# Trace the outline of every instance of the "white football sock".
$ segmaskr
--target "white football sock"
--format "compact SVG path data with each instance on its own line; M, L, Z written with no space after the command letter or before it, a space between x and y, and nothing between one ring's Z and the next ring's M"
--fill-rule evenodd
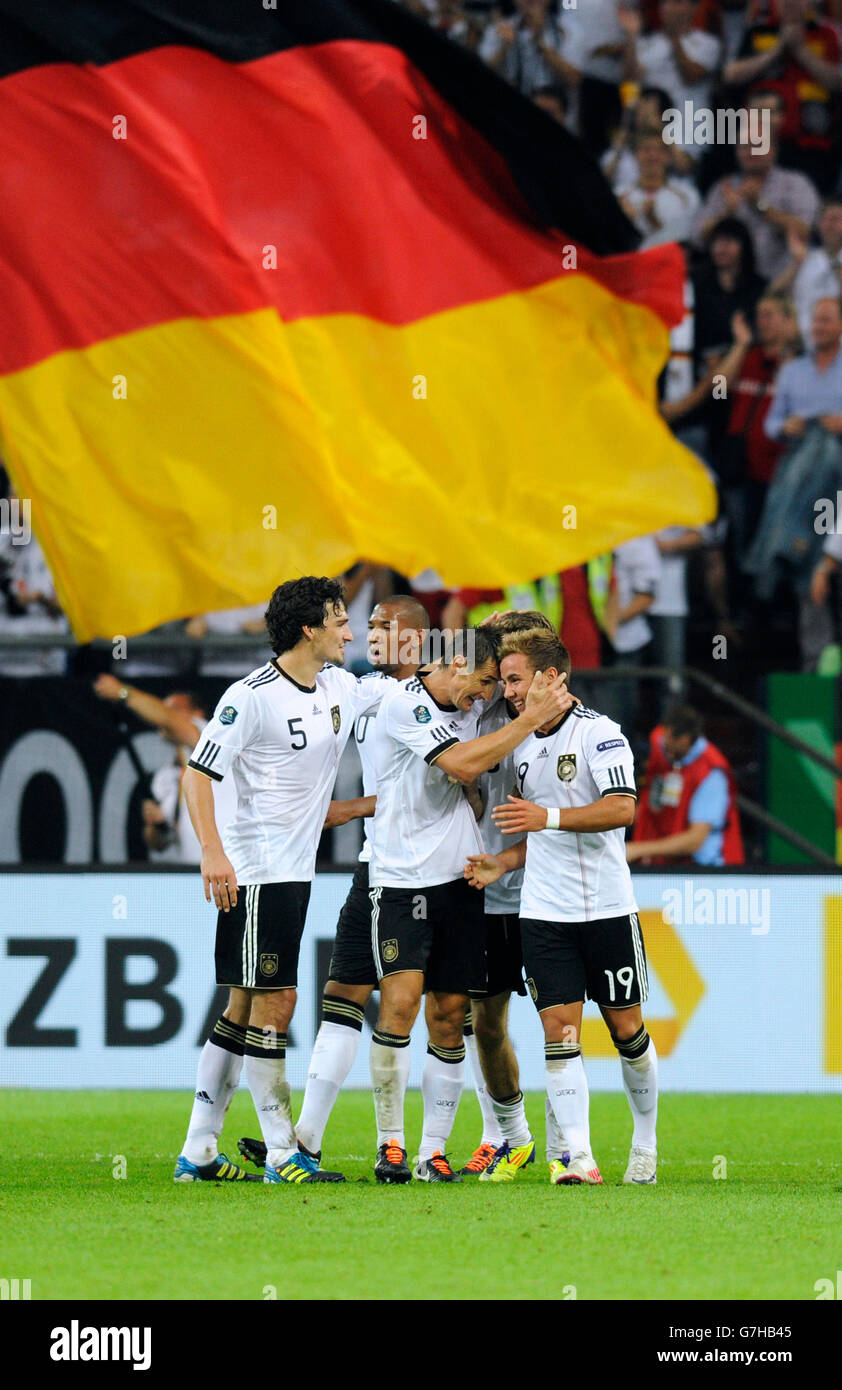
M254 1025L248 1028L244 1064L244 1075L254 1102L267 1150L267 1166L277 1168L298 1150L293 1126L290 1099L290 1089L285 1072L286 1033L265 1033Z
M321 1151L324 1132L337 1096L352 1067L360 1044L363 1009L332 997L331 1003L357 1010L359 1022L339 1023L325 1019L321 1025L314 1044L301 1112L295 1127L297 1139L313 1154Z
M516 1097L498 1101L489 1095L504 1141L513 1147L528 1143L532 1136L525 1115L523 1094L519 1091Z
M548 1095L545 1100L546 1136L546 1155L547 1161L562 1160L565 1153L570 1154L570 1148L556 1119Z
M404 1127L404 1100L408 1082L411 1062L409 1038L390 1034L377 1030L373 1034L370 1052L370 1064L377 1132L377 1147L396 1139L402 1149L406 1150Z
M199 1059L193 1105L187 1135L182 1152L189 1161L200 1166L210 1163L218 1156L218 1141L231 1100L238 1086L243 1065L243 1051L246 1034L245 1027L232 1023L223 1016L216 1023L210 1038L205 1043Z
M546 1073L547 1093L556 1120L567 1141L572 1158L581 1153L590 1154L589 1111L589 1091L581 1055L578 1049L562 1043L547 1043L546 1048Z
M470 1061L475 1091L482 1115L483 1125L481 1144L490 1144L496 1149L502 1145L503 1137L483 1076L475 1035L471 1033L464 1036L465 1048Z
M429 1043L422 1078L422 1091L424 1106L424 1120L419 1155L421 1161L431 1158L435 1152L444 1153L451 1133L464 1084L464 1044L452 1050Z
M655 1152L657 1147L656 1133L658 1098L658 1059L654 1043L642 1029L647 1046L641 1053L637 1043L637 1057L620 1056L623 1084L633 1116L634 1126L632 1145ZM621 1048L635 1046L636 1039L629 1044L620 1044Z

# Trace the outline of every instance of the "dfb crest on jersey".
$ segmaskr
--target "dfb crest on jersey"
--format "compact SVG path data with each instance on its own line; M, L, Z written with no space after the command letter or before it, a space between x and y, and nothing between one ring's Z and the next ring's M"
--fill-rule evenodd
M223 708L219 716L220 723L227 725L231 725L235 722L238 712L235 708L229 705Z
M537 1003L538 997L538 992L533 977L528 977L526 983L531 997L534 1003Z
M557 774L560 780L564 782L571 782L576 776L576 753L568 753L559 756L557 764Z
M338 734L341 723L341 714L339 705L331 706L331 715L334 733Z
M387 963L392 963L397 959L399 952L399 947L397 939L390 939L383 942L381 950L382 960Z
M260 971L264 976L271 977L277 973L278 969L278 954L261 954L260 959Z
M431 722L432 715L428 707L423 705L419 705L412 709L416 722L423 724Z

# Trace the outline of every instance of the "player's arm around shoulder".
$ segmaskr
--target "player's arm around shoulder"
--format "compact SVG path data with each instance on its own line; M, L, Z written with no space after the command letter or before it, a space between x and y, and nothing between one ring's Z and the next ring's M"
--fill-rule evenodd
M386 693L395 684L390 678L381 672L370 672L358 677L340 668L328 668L331 672L331 678L336 680L339 688L352 702L354 718L373 709L378 709Z

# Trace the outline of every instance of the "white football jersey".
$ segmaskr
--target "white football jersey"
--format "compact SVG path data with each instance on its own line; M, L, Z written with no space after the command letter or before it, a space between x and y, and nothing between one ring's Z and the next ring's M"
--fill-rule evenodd
M552 830L529 832L520 911L523 918L577 922L623 915L637 911L625 850L624 828L598 832L575 832ZM576 704L550 734L531 733L514 754L517 785L523 798L545 807L582 807L613 793L636 796L632 751L618 724L595 711Z
M370 879L372 886L399 887L430 887L462 877L467 856L483 851L478 826L461 784L455 783L434 762L439 755L457 743L476 737L476 713L438 704L417 675L402 682L390 681L374 725L377 803L370 834L372 849Z
M378 707L374 707L358 717L354 726L354 737L362 768L363 797L376 796L376 777L374 723L378 713ZM360 862L371 862L371 829L374 817L363 818L364 838L363 846L358 857Z
M302 686L285 673L275 659L228 687L194 749L188 765L218 781L231 769L237 793L237 811L221 840L241 884L311 881L314 875L316 854L339 760L357 717L381 701L389 682L378 673L358 678L339 668L327 665L317 674L314 686Z
M503 835L492 819L492 811L495 806L507 803L507 797L515 788L515 754L511 754L479 777L478 783L484 806L483 814L478 824L485 849L490 853L496 854L512 846L513 837ZM484 890L484 912L491 915L518 914L524 870L518 869L508 873ZM498 686L497 694L483 706L478 725L478 737L506 728L512 717L508 705L502 694L502 687Z

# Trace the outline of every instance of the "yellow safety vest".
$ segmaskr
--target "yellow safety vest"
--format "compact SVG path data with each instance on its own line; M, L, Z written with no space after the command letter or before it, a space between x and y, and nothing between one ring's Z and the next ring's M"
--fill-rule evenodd
M467 626L477 626L495 611L539 611L554 624L556 631L560 631L562 612L561 584L559 574L541 578L533 582L510 585L503 589L503 598L495 602L480 603L470 610L466 620Z
M477 626L496 610L539 611L552 621L557 631L561 631L563 612L563 602L560 576L556 574L528 583L511 585L503 588L503 598L495 602L480 603L469 611L466 620L467 626ZM609 552L586 562L588 592L593 613L600 628L604 628L604 617L609 595L613 565L613 553Z
M600 629L604 630L604 618L610 591L610 587L613 567L613 551L587 561L587 578L589 594L592 610Z

